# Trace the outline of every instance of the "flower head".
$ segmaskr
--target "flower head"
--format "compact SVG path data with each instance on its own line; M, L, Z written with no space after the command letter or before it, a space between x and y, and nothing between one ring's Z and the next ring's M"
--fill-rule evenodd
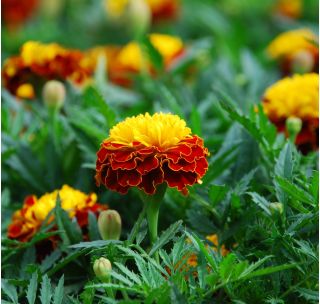
M2 0L1 2L2 14L3 19L6 25L10 27L11 28L15 28L20 26L28 20L36 10L38 6L39 2L39 0Z
M285 73L291 72L295 67L295 65L306 65L310 72L313 69L317 69L318 56L319 52L317 47L318 39L314 33L308 29L299 29L297 30L292 30L281 34L273 40L270 44L267 49L269 56L273 59L277 59L282 63L282 67Z
M13 94L17 96L18 94L17 90L21 85L28 84L40 83L46 80L56 79L59 80L68 80L75 84L82 84L92 75L92 70L81 65L84 55L79 50L67 49L55 43L45 44L33 41L28 41L23 45L19 56L11 57L5 61L2 73L4 81L4 86Z
M152 21L156 22L156 21L172 19L176 17L179 9L179 0L144 0L140 2L146 3L145 4L150 11L152 16ZM117 19L123 17L127 11L131 3L136 0L105 0L105 7L108 14L111 18Z
M121 49L115 58L115 63L110 71L110 79L119 84L128 84L130 76L130 74L138 73L145 69L154 75L155 70L148 58L143 52L140 45L136 42L130 42ZM169 69L172 64L185 52L185 48L181 39L173 36L160 34L152 34L149 36L150 42L153 46L160 54L162 56L165 68Z
M110 131L109 137L102 143L100 149L97 154L96 171L96 179L97 185L104 184L107 188L122 193L126 193L130 187L136 186L148 194L154 194L156 190L156 186L166 182L169 187L175 187L183 193L187 193L187 187L197 183L201 183L201 179L208 169L208 163L206 159L208 155L208 151L203 145L203 140L195 135L191 135L191 131L186 125L185 121L181 119L176 115L171 114L157 113L151 116L147 113L132 117L127 119L113 127Z
M263 107L266 114L270 119L274 123L278 126L279 131L285 131L285 123L288 118L295 117L300 118L303 124L301 132L297 137L297 145L311 143L314 148L316 145L316 133L318 128L319 108L318 110L319 88L319 75L314 73L302 75L295 75L292 77L287 77L279 81L271 86L265 91L263 99Z
M289 18L295 19L300 17L302 10L302 0L279 0L276 2L275 11L279 14Z
M9 238L16 239L24 242L29 241L32 237L39 229L51 211L55 208L58 194L59 194L62 209L68 212L70 218L76 218L80 227L84 228L88 222L88 212L91 211L97 214L102 210L105 209L105 206L98 204L96 194L92 193L88 195L78 190L71 188L70 186L64 185L60 190L56 190L50 193L45 194L39 198L33 195L26 197L22 208L13 214L12 221L8 228L8 234ZM53 217L47 220L52 220Z

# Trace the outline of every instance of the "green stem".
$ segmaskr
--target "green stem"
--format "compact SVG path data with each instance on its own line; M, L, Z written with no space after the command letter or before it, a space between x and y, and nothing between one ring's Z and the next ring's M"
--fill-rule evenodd
M147 204L147 218L151 244L153 245L156 240L158 236L158 220L160 205L160 203L154 202L145 203Z
M141 192L141 197L146 207L146 211L148 224L150 240L151 245L153 245L156 240L158 236L158 217L159 213L160 205L163 199L166 189L166 183L162 183L164 184L159 185L154 195L146 195L142 193Z

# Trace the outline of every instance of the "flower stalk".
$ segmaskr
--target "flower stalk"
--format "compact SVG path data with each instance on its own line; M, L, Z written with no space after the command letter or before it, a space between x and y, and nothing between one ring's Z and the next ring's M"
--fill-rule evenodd
M153 245L156 240L158 236L158 219L160 206L167 188L166 183L163 183L157 187L156 193L153 195L147 195L141 192L141 196L146 208L146 214L148 225L150 241L151 245Z

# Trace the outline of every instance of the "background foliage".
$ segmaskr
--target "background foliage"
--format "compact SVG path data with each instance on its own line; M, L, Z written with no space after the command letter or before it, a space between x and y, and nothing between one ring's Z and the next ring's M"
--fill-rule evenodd
M190 45L187 60L168 73L163 73L155 79L141 75L136 78L134 89L130 90L114 86L97 73L95 83L83 92L67 86L67 99L62 111L53 115L43 106L41 99L31 103L18 102L6 90L2 90L2 283L3 303L213 303L318 303L318 155L315 151L303 156L283 135L279 134L260 109L255 115L254 105L259 104L264 90L280 77L277 66L269 61L265 54L266 45L280 32L293 28L306 26L317 29L318 1L305 1L303 17L297 20L282 19L270 13L274 1L208 1L184 0L179 20L155 26L153 31L178 35ZM160 211L160 239L149 249L145 220L140 227L136 223L142 207L137 191L132 191L123 196L95 186L94 179L96 152L112 126L126 117L147 111L169 111L183 117L194 133L203 137L210 152L209 169L201 185L194 186L187 198L171 189L167 192ZM76 228L57 206L55 212L62 244L39 264L36 260L35 245L52 233L45 228L29 242L17 247L16 242L6 238L6 230L14 210L20 208L25 196L29 194L41 195L68 184L85 192L97 192L100 203L106 203L121 214L123 225L121 242L100 241L94 217L89 228L93 242L80 244ZM56 16L40 13L14 35L4 27L2 31L3 41L3 59L17 52L24 41L36 39L45 42L56 41L66 46L83 49L101 44L124 43L131 39L130 33L119 29L108 21L99 1L84 0L74 1L68 0ZM93 274L92 261L101 256L107 257L113 263L112 284L101 284ZM205 247L207 234L217 234L220 242L232 250L225 258ZM187 256L193 253L198 256L198 266L192 270L183 268ZM283 204L283 213L273 207L276 201ZM112 300L106 289L118 296ZM192 64L194 71L186 74ZM131 233L138 228L136 236Z

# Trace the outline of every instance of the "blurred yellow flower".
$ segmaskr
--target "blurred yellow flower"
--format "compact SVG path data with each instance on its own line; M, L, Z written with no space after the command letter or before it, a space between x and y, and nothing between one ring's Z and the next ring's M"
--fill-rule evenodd
M35 95L34 89L32 85L28 83L26 83L19 86L16 91L16 96L22 99L32 99L36 96Z
M281 34L272 41L268 47L267 51L271 58L276 59L284 57L292 56L298 52L303 51L308 51L311 53L318 53L318 49L315 44L318 40L317 36L309 29L299 29L295 30L292 30Z

